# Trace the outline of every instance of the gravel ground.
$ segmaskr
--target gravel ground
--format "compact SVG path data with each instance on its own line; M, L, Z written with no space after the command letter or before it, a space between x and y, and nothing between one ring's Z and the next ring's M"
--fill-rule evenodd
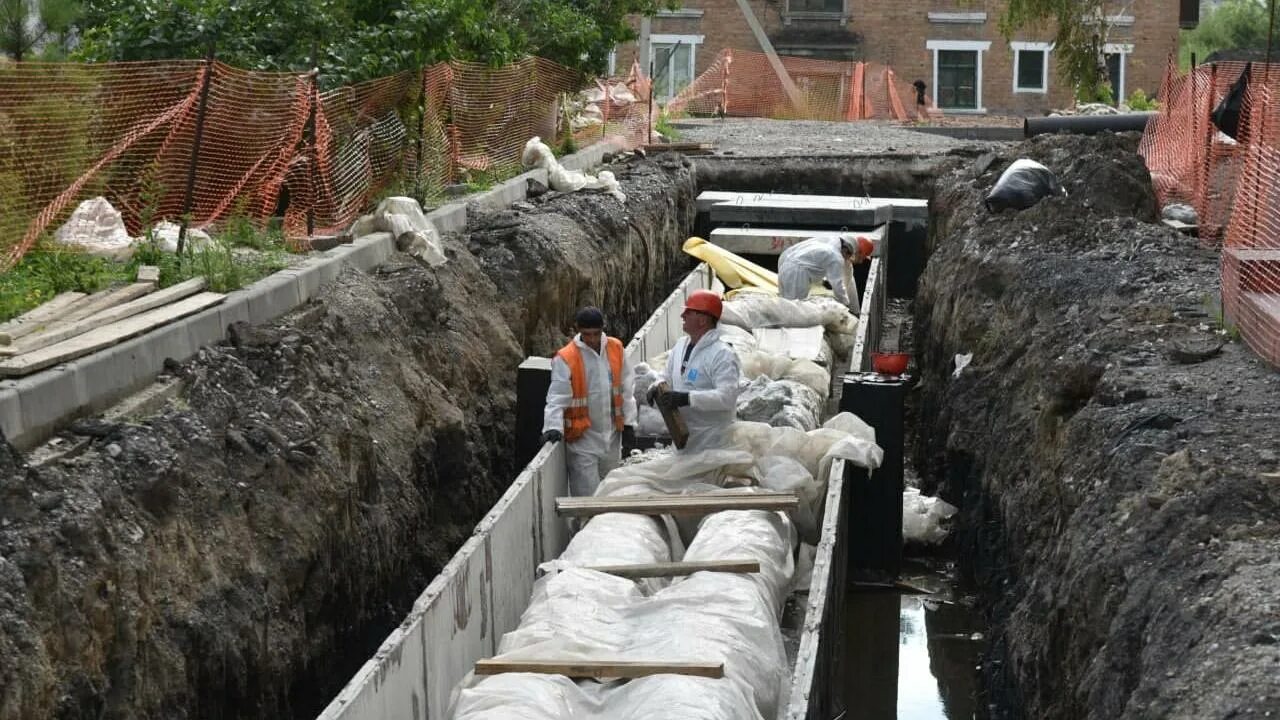
M718 154L752 157L845 155L896 152L929 154L944 153L959 147L989 147L1006 145L1002 143L962 140L919 132L886 123L866 121L856 123L844 122L727 118L681 120L672 124L679 132L679 142L713 142Z

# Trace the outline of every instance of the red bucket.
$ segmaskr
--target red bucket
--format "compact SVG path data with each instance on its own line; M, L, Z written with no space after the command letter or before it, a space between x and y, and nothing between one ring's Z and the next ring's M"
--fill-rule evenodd
M910 357L909 353L898 352L894 353L882 352L871 352L872 369L878 373L888 375L901 375L906 371Z

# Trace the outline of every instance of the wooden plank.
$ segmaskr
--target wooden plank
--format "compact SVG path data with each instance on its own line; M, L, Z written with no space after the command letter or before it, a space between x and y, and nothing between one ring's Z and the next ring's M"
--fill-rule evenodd
M650 515L680 514L705 514L719 511L752 509L778 511L792 510L798 508L798 497L792 493L717 493L713 494L669 495L646 495L611 497L561 497L556 500L557 511L561 516L580 517L616 512Z
M727 559L725 560L667 562L643 564L596 566L585 567L588 569L630 579L682 576L704 571L739 573L757 573L761 569L758 560L742 559Z
M224 296L218 293L205 292L179 301L96 329L92 331L35 351L0 362L0 377L22 376L53 365L80 357L166 324L176 319L192 314L221 302Z
M28 312L0 325L0 345L6 345L18 338L37 330L45 324L56 320L71 307L88 296L81 292L66 292L58 295Z
M87 318L104 310L133 300L154 291L156 287L155 283L147 282L140 282L109 289L93 294L83 305L78 305L70 312L60 318L59 322L71 322Z
M170 303L192 295L203 290L207 283L205 277L198 277L107 309L77 321L62 321L48 325L40 332L29 336L7 348L10 354L23 354L83 334L97 328ZM7 354L1 349L0 354Z
M719 679L724 677L724 666L722 662L647 662L625 661L547 660L507 660L489 658L476 661L475 670L476 675L493 675L509 673L528 673L560 675L575 679L638 678L661 674L675 674Z

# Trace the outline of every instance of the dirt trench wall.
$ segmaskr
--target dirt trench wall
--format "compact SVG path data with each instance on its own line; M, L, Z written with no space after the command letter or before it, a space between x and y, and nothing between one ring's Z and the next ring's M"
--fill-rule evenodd
M1097 139L1046 136L1005 151L985 173L968 166L937 179L931 223L936 245L916 300L914 337L922 376L916 391L915 461L927 485L962 507L962 547L995 612L997 661L984 669L999 692L1012 692L1027 718L1205 718L1278 716L1280 706L1280 485L1276 439L1280 421L1280 376L1234 340L1206 360L1197 352L1225 340L1211 302L1218 292L1217 253L1156 223L1149 178L1135 151L1136 136L1101 135ZM1009 161L1028 156L1057 171L1071 197L1047 199L1027 211L991 216L980 208L982 198ZM972 352L972 364L955 377L953 358Z
M615 167L628 198L625 208L610 196L547 194L509 210L473 215L467 233L444 238L450 262L434 272L401 254L369 275L347 271L322 297L266 327L235 326L231 341L170 369L186 387L163 411L138 423L79 422L63 442L88 444L78 454L37 467L0 442L0 718L312 718L380 643L517 472L513 464L514 370L526 354L553 351L579 302L598 302L612 317L611 331L626 338L693 263L677 250L693 220L693 172L683 161L670 159Z

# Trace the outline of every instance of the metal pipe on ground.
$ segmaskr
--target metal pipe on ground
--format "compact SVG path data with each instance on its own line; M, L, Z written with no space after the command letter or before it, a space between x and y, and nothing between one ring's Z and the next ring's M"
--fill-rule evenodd
M1143 132L1148 121L1156 113L1146 112L1103 115L1057 116L1031 118L1024 118L1024 137L1029 138L1036 135L1063 132L1074 134L1093 134L1104 131L1120 132L1131 131Z

